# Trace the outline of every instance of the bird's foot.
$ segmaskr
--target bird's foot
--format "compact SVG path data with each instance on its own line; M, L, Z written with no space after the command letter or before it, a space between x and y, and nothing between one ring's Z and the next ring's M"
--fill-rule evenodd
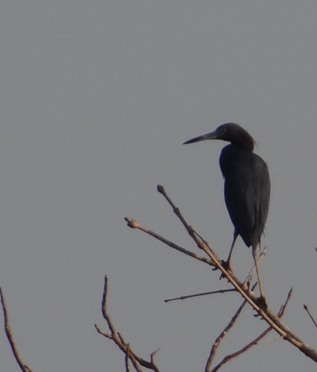
M221 263L222 267L227 271L231 271L229 272L233 271L231 269L230 259L229 261L226 261L222 260ZM223 273L221 273L219 280L220 280L225 277Z
M264 311L266 311L268 307L267 302L265 296L261 296L257 297L254 301L254 303Z

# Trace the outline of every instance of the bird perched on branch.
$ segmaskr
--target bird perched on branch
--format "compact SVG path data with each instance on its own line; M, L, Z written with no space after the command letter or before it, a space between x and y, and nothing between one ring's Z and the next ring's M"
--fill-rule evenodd
M233 123L227 123L220 126L213 132L188 140L184 144L194 143L200 141L218 139L231 143L223 148L219 160L221 171L224 178L224 193L226 205L232 222L234 226L233 240L227 261L227 265L230 269L230 261L232 252L237 236L240 235L247 247L252 247L252 254L254 259L261 296L264 300L264 294L259 274L256 249L260 242L268 215L270 195L270 179L267 165L261 157L253 153L255 141L249 133L243 128L237 124Z

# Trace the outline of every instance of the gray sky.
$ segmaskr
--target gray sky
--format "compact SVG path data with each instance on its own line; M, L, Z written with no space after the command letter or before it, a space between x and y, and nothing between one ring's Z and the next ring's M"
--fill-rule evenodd
M165 200L156 191L156 185L161 183L188 220L210 243L222 258L226 256L231 242L233 229L223 201L223 183L217 159L224 143L220 141L182 146L185 140L211 131L224 122L236 121L249 130L258 143L256 150L269 165L272 184L271 207L263 244L270 248L260 267L270 307L277 310L293 285L294 293L284 321L309 344L316 347L316 332L302 308L304 302L317 315L316 285L317 207L316 189L317 83L316 65L317 2L305 0L246 1L127 0L87 1L2 1L0 16L0 110L1 114L0 145L0 229L1 243L0 282L7 299L15 339L24 360L34 371L124 371L123 356L113 344L96 333L94 323L107 329L99 311L104 275L109 275L109 310L118 329L136 352L145 358L159 347L156 360L162 371L202 371L212 343L242 301L237 294L227 294L166 304L164 298L227 287L210 268L171 250L153 239L127 227L122 217L129 216L188 249L195 249ZM283 340L262 344L226 366L222 371L315 370L315 364ZM221 348L217 360L241 347L265 329L265 324L252 316L252 309L247 309ZM239 238L233 257L233 267L242 278L246 275L252 262L252 254ZM0 330L1 368L9 372L18 370L4 333Z

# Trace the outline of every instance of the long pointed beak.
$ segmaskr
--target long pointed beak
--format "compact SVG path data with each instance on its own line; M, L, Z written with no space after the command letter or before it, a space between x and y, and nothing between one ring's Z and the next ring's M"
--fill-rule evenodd
M184 144L188 144L196 142L198 142L206 140L217 139L217 134L215 130L214 132L213 132L203 135L193 138L183 143Z

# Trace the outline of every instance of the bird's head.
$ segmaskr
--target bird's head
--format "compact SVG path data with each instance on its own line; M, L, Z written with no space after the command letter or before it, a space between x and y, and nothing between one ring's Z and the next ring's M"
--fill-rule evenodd
M195 137L183 143L187 144L207 140L218 139L230 142L234 145L238 146L248 151L253 151L255 143L255 141L249 133L242 127L235 123L226 123L221 125L214 131L201 136Z

